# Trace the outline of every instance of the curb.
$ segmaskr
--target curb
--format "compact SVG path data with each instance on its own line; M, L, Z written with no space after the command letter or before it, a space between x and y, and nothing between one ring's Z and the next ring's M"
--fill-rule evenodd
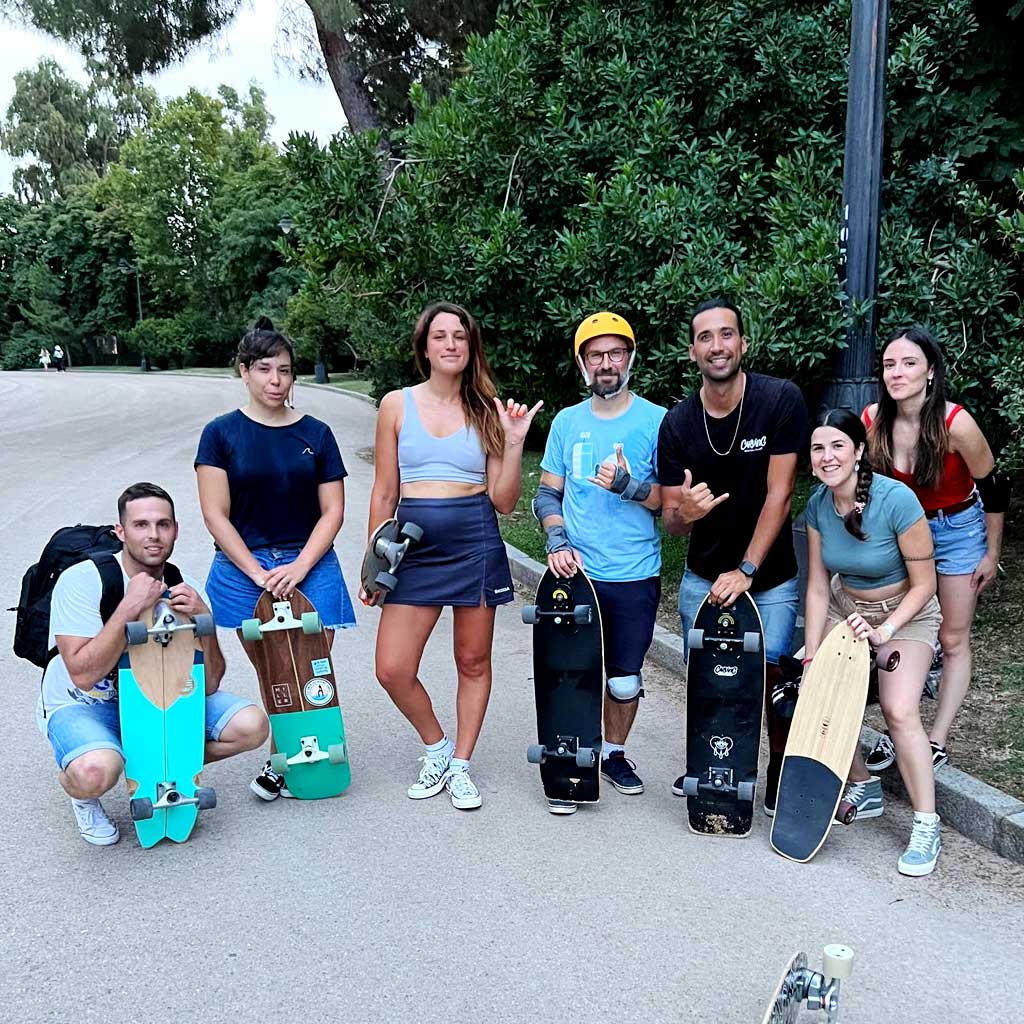
M1024 802L947 764L935 775L936 807L944 822L979 844L1016 863L1024 864ZM681 653L681 637L657 624L654 638L647 657L658 666L681 674L684 666ZM547 567L519 550L505 543L514 582L532 588L536 586ZM886 771L881 777L884 788L906 801L908 796L897 771ZM868 725L863 727L860 743L865 752L873 748L880 734Z

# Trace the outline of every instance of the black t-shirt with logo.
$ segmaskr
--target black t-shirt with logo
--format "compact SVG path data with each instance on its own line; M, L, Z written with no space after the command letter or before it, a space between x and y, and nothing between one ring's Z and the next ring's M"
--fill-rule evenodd
M658 441L658 481L663 486L680 486L684 481L684 471L690 469L693 486L704 481L715 496L728 492L730 497L693 525L686 562L691 571L708 580L714 580L722 573L739 568L766 500L770 456L797 453L808 443L808 415L801 393L792 382L747 371L746 390L738 432L739 406L724 418L705 417L699 390L670 410L663 420ZM779 585L797 575L791 529L784 525L756 573L751 590L760 592Z

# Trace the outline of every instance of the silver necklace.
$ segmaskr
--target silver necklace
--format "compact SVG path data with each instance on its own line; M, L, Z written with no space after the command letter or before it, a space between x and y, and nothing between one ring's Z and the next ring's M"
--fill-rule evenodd
M729 447L725 452L721 452L716 449L711 439L708 425L706 409L702 401L701 403L706 436L709 445L714 453L722 458L730 454L736 442L738 436L742 415L743 406L745 398L746 382L747 382L745 377L743 390L740 403L736 426L732 440Z

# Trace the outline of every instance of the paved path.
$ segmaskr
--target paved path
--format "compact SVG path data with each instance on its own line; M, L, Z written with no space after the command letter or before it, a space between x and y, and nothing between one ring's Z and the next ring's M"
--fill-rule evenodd
M373 680L372 653L376 613L359 608L360 627L338 637L335 653L353 755L354 785L343 798L316 804L259 802L246 787L260 758L246 755L207 770L220 799L185 847L138 848L120 786L107 801L124 836L115 848L93 849L78 839L67 799L58 791L50 751L32 722L38 673L9 652L10 624L3 634L0 668L9 688L0 726L5 764L0 837L0 1018L23 1023L80 1022L378 1021L529 1022L540 1020L757 1023L782 965L793 949L806 949L815 963L825 942L845 941L859 956L844 1002L844 1021L946 1022L1023 1019L1011 980L1023 964L1024 872L949 830L940 868L930 879L904 879L894 869L908 830L909 811L893 804L883 818L838 831L811 865L789 864L769 851L765 817L747 841L701 839L686 832L682 802L668 791L681 759L679 680L652 668L631 751L649 788L631 799L608 790L600 806L561 820L547 815L535 769L523 756L533 728L528 633L514 605L497 611L494 697L473 767L485 801L480 812L456 812L443 796L416 804L405 797L420 751L414 735ZM237 380L70 374L0 374L3 485L0 489L0 581L4 608L16 601L21 573L56 527L77 521L109 522L119 490L140 478L164 484L177 499L182 535L174 561L202 578L212 553L197 506L192 460L201 426L243 398ZM302 388L299 405L333 425L348 467L348 516L338 547L347 578L356 577L373 469L356 452L372 443L373 408L340 395ZM423 676L445 723L454 723L450 617L446 614L426 654ZM226 688L255 696L254 677L236 641L228 638Z

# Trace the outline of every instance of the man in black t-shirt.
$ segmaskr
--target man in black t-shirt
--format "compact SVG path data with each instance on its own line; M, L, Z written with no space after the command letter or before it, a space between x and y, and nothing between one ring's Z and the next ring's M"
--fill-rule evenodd
M715 298L699 304L691 319L689 356L701 370L703 386L668 412L662 423L658 443L658 478L661 485L664 523L670 535L690 535L687 563L678 595L684 646L701 600L710 593L712 601L727 607L748 590L761 615L765 639L769 749L765 811L773 813L788 723L775 716L770 697L779 676L778 657L791 652L798 600L797 570L789 515L799 452L807 444L808 416L801 393L792 382L742 370L741 362L747 348L740 311L727 300ZM682 779L678 779L672 791L682 796Z

